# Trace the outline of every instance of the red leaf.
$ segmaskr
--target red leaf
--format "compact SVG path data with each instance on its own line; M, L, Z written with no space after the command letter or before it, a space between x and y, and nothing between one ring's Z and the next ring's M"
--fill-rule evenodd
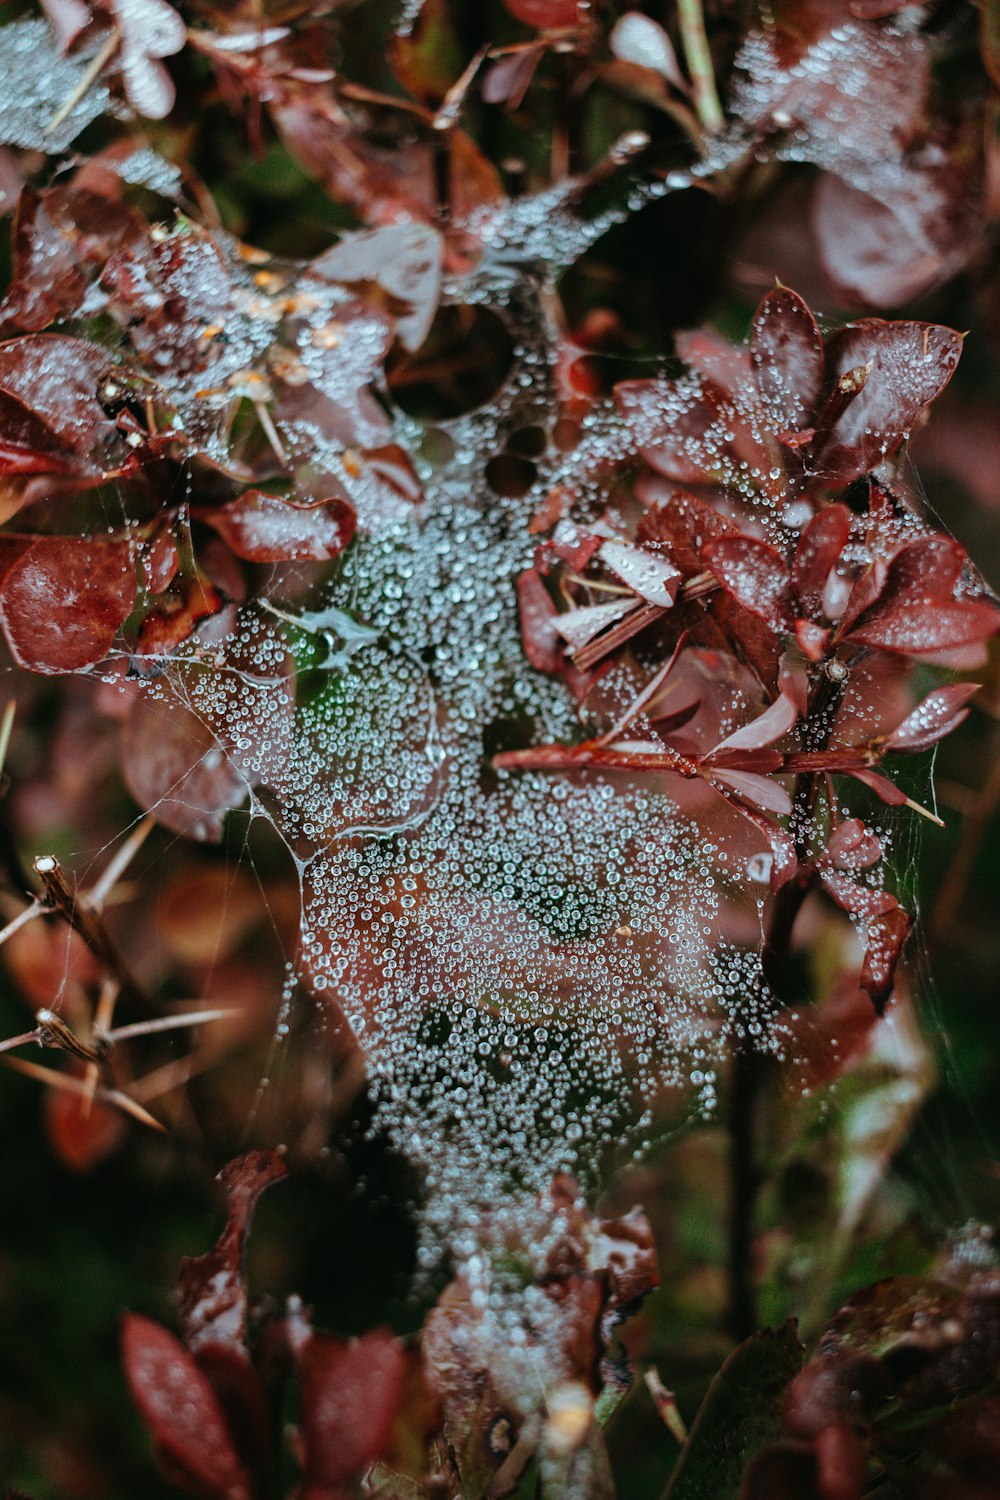
M967 717L968 710L965 706L978 689L978 684L959 683L933 690L923 700L896 728L885 741L886 748L898 751L917 752L929 747L951 732Z
M762 810L780 815L789 815L792 810L792 803L787 790L779 783L766 776L752 772L712 766L711 773L713 784L720 781L740 795L745 801Z
M173 536L169 530L161 532L144 551L142 557L142 567L144 587L149 594L160 594L170 585L176 574L179 564L179 557Z
M221 839L225 812L244 802L248 788L220 742L207 725L184 702L181 696L161 680L155 697L149 690L138 694L124 727L121 753L123 773L130 792L144 810L153 812L159 822L171 831L206 843Z
M21 666L43 674L77 671L103 660L132 608L136 589L136 575L129 542L47 537L37 540L13 563L0 584L0 620L15 658Z
M766 294L758 307L751 335L750 352L758 387L779 428L793 431L808 425L822 393L825 365L822 340L814 318L802 298L788 288L780 287Z
M358 1479L367 1467L386 1451L403 1397L406 1363L402 1346L391 1334L376 1329L348 1345L324 1335L313 1335L299 1358L302 1386L303 1500L330 1500L330 1494Z
M240 497L220 507L199 509L194 513L218 532L236 555L251 562L264 563L287 561L327 561L339 555L352 539L356 523L355 513L347 501L337 496L307 504L295 502L257 490L249 490Z
M882 857L883 850L879 839L867 829L861 819L853 818L841 823L830 838L826 853L828 858L842 870L858 870L868 867Z
M126 1377L134 1401L172 1475L195 1493L221 1500L250 1500L250 1486L234 1447L218 1401L205 1375L176 1338L154 1321L134 1314L126 1314L122 1331L122 1356Z
M851 914L869 922L890 912L898 906L896 898L888 892L860 885L845 875L836 874L829 870L823 870L820 877L824 887L836 903Z
M537 569L531 568L523 571L518 577L517 588L522 639L527 660L538 670L552 674L560 674L566 666L566 657L556 625L558 612Z
M694 495L677 489L662 503L655 503L640 521L637 530L637 542L660 542L666 544L673 560L686 576L696 574L703 569L702 549L709 540L725 535L734 535L738 531L732 521L722 516L708 504ZM641 499L648 503L667 487L659 477L647 476L636 486Z
M827 345L827 360L835 378L871 364L864 386L838 416L818 458L831 478L844 483L874 470L887 456L895 455L927 407L948 383L961 355L962 336L945 326L924 323L870 319L853 324L834 335Z
M96 398L111 374L119 374L105 350L79 339L53 334L31 334L0 344L0 472L39 473L73 473L97 478L107 468L100 453L118 434Z
M401 343L410 351L416 351L426 339L440 298L444 243L439 231L427 224L388 224L366 233L348 234L310 265L308 274L344 283L375 283L409 310L396 315L396 330Z
M994 606L985 602L960 601L950 604L936 604L933 608L915 603L903 606L852 631L850 639L885 650L907 655L932 654L939 651L986 640L1000 628L1000 615Z
M882 774L871 769L861 769L853 767L844 767L845 772L874 792L886 804L892 806L906 805L907 799L904 793L890 780Z
M868 944L864 959L860 982L869 995L880 1014L892 991L895 972L906 940L913 925L913 918L897 906L869 923Z
M158 670L158 658L175 653L192 635L202 621L219 613L225 606L224 597L198 569L178 578L174 586L159 596L155 606L148 611L142 622L131 666L141 674L151 660L153 673Z
M789 732L799 718L799 710L791 698L783 692L764 712L719 743L711 753L709 759L713 759L720 751L740 749L755 750L774 743Z
M54 1149L63 1165L78 1173L88 1173L115 1150L121 1142L126 1130L125 1118L122 1113L95 1100L89 1103L80 1095L53 1088L45 1091L45 1114L48 1133Z
M792 570L792 580L802 614L814 619L822 614L824 593L830 574L838 562L850 534L851 516L846 506L835 504L817 513L803 529L795 554Z
M672 608L683 576L666 557L657 554L649 547L643 547L613 538L602 543L599 554L601 561L618 577L648 602L664 608Z
M718 481L737 462L729 433L733 415L722 415L726 397L711 383L687 376L680 380L641 380L619 383L614 390L615 399L644 460L661 474L685 485Z
M739 535L722 537L707 543L703 551L704 560L722 586L742 607L763 620L777 633L791 627L789 572L784 560L774 548L752 537Z
M958 544L938 535L916 541L901 549L889 563L882 586L873 603L854 616L853 594L844 620L852 618L846 637L868 645L905 654L924 654L988 638L1000 627L1000 613L993 604L974 600L952 600L952 593L965 561L965 553Z

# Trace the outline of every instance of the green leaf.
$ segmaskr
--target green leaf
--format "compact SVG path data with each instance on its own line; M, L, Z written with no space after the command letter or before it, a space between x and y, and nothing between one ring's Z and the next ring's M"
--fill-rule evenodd
M759 1331L730 1354L715 1377L701 1405L662 1500L735 1500L746 1463L765 1445L780 1434L782 1398L789 1383L801 1368L805 1352L797 1337L795 1320L789 1320L780 1329Z

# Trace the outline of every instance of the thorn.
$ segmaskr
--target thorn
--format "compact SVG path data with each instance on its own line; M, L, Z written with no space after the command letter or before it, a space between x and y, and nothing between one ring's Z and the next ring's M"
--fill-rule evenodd
M946 825L942 819L934 813L920 804L909 798L905 798L905 805L926 819L944 829Z

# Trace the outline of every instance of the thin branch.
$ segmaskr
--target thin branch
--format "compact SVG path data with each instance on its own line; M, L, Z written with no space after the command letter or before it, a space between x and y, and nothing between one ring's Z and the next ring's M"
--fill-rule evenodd
M126 840L118 850L97 880L86 893L86 900L94 908L102 908L113 889L145 841L156 821L152 814L148 814L136 826Z
M237 1006L200 1011L186 1012L122 1026L103 1033L107 1043L116 1044L124 1040L148 1035L193 1027L215 1021L224 1020L244 1013Z
M36 898L32 903L7 924L0 932L0 947L11 937L24 926L47 910L46 904Z
M57 1070L48 1068L17 1058L0 1055L0 1064L44 1084L89 1099L90 1094L83 1080ZM136 1100L116 1089L100 1088L96 1091L97 1099L130 1115L141 1123L161 1133L165 1133L165 1127L140 1104Z

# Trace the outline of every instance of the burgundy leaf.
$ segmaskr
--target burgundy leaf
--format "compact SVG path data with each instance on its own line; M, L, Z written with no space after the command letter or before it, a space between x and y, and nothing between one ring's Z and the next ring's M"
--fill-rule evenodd
M86 284L77 264L77 256L72 240L49 219L45 195L25 186L18 200L12 234L12 281L0 309L0 328L11 326L33 332L44 328L57 317L66 315L77 307Z
M102 541L79 538L42 537L26 549L7 571L0 585L0 621L16 661L29 670L42 673L73 672L93 665L106 657L118 631L131 611L137 587L131 544L126 541Z
M792 580L802 613L813 619L822 614L824 593L830 575L839 560L850 534L851 516L846 506L836 504L818 512L803 529L795 554L792 570Z
M115 428L98 401L98 393L116 370L105 350L82 340L55 334L30 334L0 344L0 472L43 473L74 473L95 478L106 466L100 459L101 450L116 437Z
M951 732L968 716L968 710L965 706L978 689L979 684L957 683L931 691L922 701L892 732L885 741L886 748L899 751L916 752L929 747Z
M765 711L720 742L712 753L713 758L719 751L738 749L756 749L772 744L786 735L793 727L799 716L798 708L790 696L782 693Z
M901 806L907 803L906 795L889 779L874 769L845 768L846 773L869 788L886 804L892 806Z
M751 333L750 352L757 384L778 426L784 430L795 430L807 425L818 404L823 386L825 363L821 336L812 314L803 300L788 288L780 287L766 294L758 308Z
M168 530L161 532L148 546L142 554L142 568L143 582L147 593L155 595L163 592L170 584L176 575L179 565L179 556L172 533Z
M711 506L696 496L681 490L675 490L665 502L654 503L640 521L637 530L637 542L665 543L674 562L685 575L695 575L703 569L702 550L707 542L719 536L736 534L737 529L732 521L722 516ZM646 503L659 497L659 492L668 488L658 476L646 476L637 487L637 492Z
M731 435L727 436L732 417L723 414L725 396L710 383L686 376L683 380L640 380L620 383L615 388L615 399L642 456L657 472L682 484L696 484L714 481L736 463Z
M830 838L826 852L829 859L842 870L858 870L870 866L882 857L883 850L879 839L867 829L860 818L852 818L841 823Z
M177 578L171 587L159 595L155 604L146 614L141 624L131 666L142 674L152 664L154 673L159 670L158 659L173 654L188 641L203 621L220 614L226 602L222 594L200 570L195 569Z
M746 610L765 621L774 632L781 632L791 626L789 572L784 560L774 548L756 538L741 535L722 537L707 543L703 551L705 561L722 586Z
M795 623L795 632L798 643L804 655L811 661L818 662L826 655L832 631L808 621L799 619Z
M250 1488L218 1402L206 1376L176 1338L158 1323L134 1314L125 1315L122 1332L122 1355L126 1377L135 1403L173 1477L196 1494L219 1500L250 1500Z
M327 561L339 555L352 540L357 518L348 502L336 496L312 503L299 503L257 490L249 490L237 499L219 507L198 509L195 514L218 532L236 555L252 562L263 563L286 561Z
M159 822L171 831L207 843L221 839L225 813L245 801L248 787L213 731L185 703L180 693L161 680L155 696L150 692L141 693L134 702L124 727L121 752L123 773L130 792L144 810L153 812Z
M906 940L913 925L913 918L897 905L869 923L867 944L860 981L862 988L866 990L880 1014L893 989L895 971Z
M581 5L578 0L503 0L504 7L513 17L527 26L542 30L549 30L573 28L581 23Z
M404 308L396 316L396 327L399 339L408 350L416 351L426 338L440 299L444 241L439 231L427 224L388 224L369 232L345 235L338 244L311 263L309 274L344 283L375 283Z
M598 553L602 562L646 601L664 608L673 606L683 576L667 558L654 552L651 547L642 547L621 540L613 539L604 542Z
M303 1500L328 1500L354 1482L388 1447L404 1392L406 1359L401 1345L390 1333L375 1329L349 1345L324 1335L313 1335L300 1355L301 1385L301 1433L303 1448Z
M536 669L547 673L559 674L567 663L556 624L558 612L537 569L531 568L523 571L518 577L517 588L522 639L527 659Z
M1000 624L1000 616L993 605L982 602L960 601L950 604L936 604L933 609L917 604L906 605L851 632L851 639L885 650L908 655L930 654L960 646L983 641L995 634Z
M836 903L851 914L869 922L890 912L898 906L896 898L887 892L858 884L847 876L824 870L820 877L823 885Z
M789 815L792 810L792 803L787 790L779 783L766 776L746 771L721 768L712 765L711 772L713 784L721 781L756 808L780 815Z
M857 615L853 594L843 623L850 621L846 638L886 650L915 655L924 654L987 639L1000 627L1000 611L989 602L951 598L965 561L964 549L946 537L934 536L920 539L901 549L890 561L882 585L874 601Z
M897 452L925 410L948 383L961 355L962 336L947 327L925 323L868 319L849 326L833 336L827 346L827 363L835 378L871 364L864 386L837 418L818 457L829 477L844 483L868 473Z

